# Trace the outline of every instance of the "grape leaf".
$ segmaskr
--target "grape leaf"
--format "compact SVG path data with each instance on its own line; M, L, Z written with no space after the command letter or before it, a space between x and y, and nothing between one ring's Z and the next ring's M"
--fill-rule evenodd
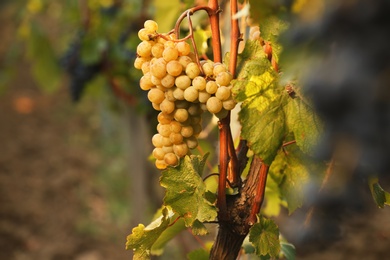
M255 41L248 41L243 52L240 56L240 72L233 84L233 92L235 99L239 102L243 102L239 113L239 117L242 127L242 137L247 140L250 148L254 151L256 155L260 156L266 164L270 165L282 143L285 133L285 117L283 109L287 102L287 96L277 82L278 76L265 56L263 51Z
M198 220L195 220L192 224L191 230L193 235L207 235L209 233L206 227L203 223Z
M282 174L283 178L282 182L280 183L280 187L283 198L287 201L288 209L290 214L303 205L304 198L306 185L308 185L310 180L310 174L309 169L307 165L315 162L308 161L308 158L301 152L297 146L291 145L285 148L286 152L280 151L277 156L275 160L276 164L281 164L279 165L271 165L271 168L275 167L279 169L279 173L275 174Z
M187 156L182 159L180 165L174 168L169 168L163 172L160 181L161 186L166 188L166 193L164 199L164 204L171 207L173 211L179 214L179 216L184 217L186 227L189 227L193 224L195 220L199 220L200 222L216 220L217 212L215 205L206 199L206 187L201 177L207 156L207 153L203 158L199 156Z
M170 223L171 219L174 214L165 207L162 211L162 216L154 221L146 227L142 224L140 224L136 227L132 229L132 233L127 236L126 248L127 250L132 249L134 252L133 260L139 260L150 259L151 249L153 245L164 231L165 231Z
M174 219L172 220L175 221L173 225L172 224L166 229L165 229L159 237L153 244L151 248L151 254L154 255L161 255L163 252L165 245L179 233L185 229L186 229L184 222L185 221L181 218L177 220L177 215L175 215L170 219Z
M281 248L279 238L279 230L277 226L272 219L267 219L263 216L259 216L259 222L252 226L249 233L249 241L255 246L256 254L260 256L264 256L268 255L271 257L278 257Z
M287 125L290 131L294 133L296 144L298 145L302 152L312 155L314 154L316 149L319 142L320 136L322 129L322 124L320 120L311 107L306 103L298 96L294 98L290 98L287 105L285 110L286 116Z

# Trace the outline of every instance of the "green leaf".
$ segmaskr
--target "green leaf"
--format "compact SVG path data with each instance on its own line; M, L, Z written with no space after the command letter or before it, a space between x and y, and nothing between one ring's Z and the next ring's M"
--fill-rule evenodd
M187 259L190 260L208 260L209 258L209 252L204 249L198 249L191 252L187 255Z
M375 202L379 208L384 208L385 204L386 205L390 206L390 193L385 191L380 185L378 181L378 178L374 177L370 177L369 180L369 185L371 192L373 198Z
M174 215L173 212L169 212L167 208L163 208L163 215L159 218L158 218L146 227L144 225L140 224L132 230L131 234L127 236L126 248L127 250L132 249L134 252L133 260L139 260L150 259L151 251L152 246L166 229L170 223L171 217Z
M270 168L271 174L278 177L282 177L280 185L281 194L286 201L288 209L290 214L298 208L302 206L304 199L304 194L306 185L309 184L310 176L309 169L306 165L313 162L308 161L307 159L297 146L291 145L285 148L287 152L280 151L276 157Z
M279 229L272 219L267 219L263 216L259 216L259 222L252 226L249 233L249 241L254 245L256 252L257 256L264 256L268 255L272 257L276 257L279 255L281 248L279 238Z
M195 220L192 224L192 230L191 228L193 235L202 235L200 236L207 235L209 233L206 227L203 223L198 220Z
M241 136L247 140L249 146L254 153L263 159L266 164L270 165L276 155L277 151L281 146L286 133L285 122L285 117L283 109L287 102L287 98L282 87L278 86L278 76L265 56L260 44L253 41L248 41L244 50L240 57L240 72L233 84L233 94L238 102L243 102L239 113L239 117L242 128Z
M171 207L179 216L184 217L185 223L187 227L191 227L196 219L202 222L215 220L217 216L217 211L215 205L211 203L206 197L206 187L201 177L207 156L207 153L203 158L200 156L187 156L182 159L180 165L175 168L171 167L162 172L160 183L162 187L166 188L166 193L164 199L164 204Z
M296 256L296 251L295 246L290 243L285 242L281 242L281 251L283 255L284 255L287 260L295 260Z
M184 222L185 221L181 218L177 220L177 215L174 215L171 219L175 221L173 225L172 224L166 229L165 229L159 237L153 244L151 248L151 254L154 255L160 255L162 254L167 243L173 239L177 234L186 229Z
M294 98L290 98L286 107L286 118L288 127L290 131L294 133L296 143L301 150L301 151L310 155L313 155L318 145L322 130L322 123L319 118L315 113L313 109L298 96Z

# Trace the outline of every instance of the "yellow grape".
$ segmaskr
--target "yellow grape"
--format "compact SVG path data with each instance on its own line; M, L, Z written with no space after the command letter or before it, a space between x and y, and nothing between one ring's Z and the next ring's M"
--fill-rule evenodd
M168 114L172 113L175 109L175 103L171 101L167 100L169 99L164 99L160 105L160 109L162 113Z
M174 144L179 144L183 142L183 136L179 133L177 133L171 132L169 138L171 143Z
M167 153L166 155L165 153L164 160L167 165L173 166L176 166L178 163L178 157L173 153Z
M149 32L156 32L158 29L158 25L155 21L151 20L146 20L144 23L144 28Z
M185 122L188 118L189 115L188 114L187 110L182 108L181 108L174 110L174 119L179 122Z
M188 154L188 147L186 143L180 143L182 144L173 145L173 150L176 155L180 158L181 158Z
M162 148L154 148L152 153L154 158L158 159L159 160L163 160L165 155L165 153Z
M157 117L158 122L162 124L169 124L173 121L174 117L173 119L173 114L168 114L161 112L160 112Z
M188 56L180 56L178 59L179 62L182 66L184 70L185 70L185 69L188 65L189 64L193 62L191 58Z
M216 82L214 81L209 81L206 83L206 87L205 89L207 93L211 94L215 94L218 88L218 86Z
M165 61L167 62L175 60L178 58L178 53L177 49L176 49L173 47L166 47L163 52L163 54L162 54Z
M170 88L174 86L175 84L175 77L171 76L173 75L168 74L164 76L160 81L161 85L166 88Z
M232 79L232 76L230 72L224 71L226 72L222 72L218 73L215 80L218 85L221 86L228 86L230 83Z
M184 126L182 126L181 131L182 132L180 132L183 137L188 138L192 136L193 136L194 131L193 130L192 126L188 125Z
M153 57L157 58L161 58L164 50L164 45L161 43L157 43L153 45L151 49L151 53Z
M200 90L200 91L205 89L206 87L206 80L205 78L201 76L199 76L195 77L192 81L192 85L198 90Z
M179 41L176 45L177 51L178 49L179 56L186 56L190 53L191 49L190 45L186 42L182 41L180 43Z
M214 76L216 76L220 73L222 72L226 72L227 70L227 69L224 64L220 63L215 63L214 65L213 72Z
M199 91L199 93L198 98L199 102L204 103L208 102L207 101L211 96L212 95L205 91Z
M166 69L166 62L163 58L159 58L157 61L153 62L153 63L150 68L150 71L152 75L156 77L161 79L162 78L167 74Z
M140 87L141 89L146 91L149 90L155 86L152 82L151 79L150 73L146 73L145 75L141 77L140 82Z
M163 145L163 136L157 133L158 134L153 135L152 139L152 143L154 147L159 148L161 148Z
M211 62L205 62L202 66L203 70L205 74L205 76L209 77L213 76L213 63Z
M176 121L171 121L170 124L170 129L172 133L180 133L182 127L180 123Z
M162 170L166 169L168 165L166 164L164 160L156 160L155 163L156 168Z
M178 77L175 80L175 85L179 88L183 90L187 89L191 84L191 79L186 75L182 75Z
M147 57L151 56L151 54L152 44L148 41L142 41L137 47L136 51L139 56L143 57Z
M184 95L184 99L190 102L193 102L198 99L199 93L199 91L193 86L191 86L186 89L185 88Z
M196 138L196 137L193 136L185 139L185 143L186 143L189 149L194 149L198 146L198 142Z
M216 94L215 92L215 97L216 97L220 100L222 101L227 100L230 96L231 92L230 88L229 88L225 86L222 86L218 88Z
M165 98L164 92L159 89L155 88L151 88L148 93L148 97L149 101L153 103L160 104Z
M157 126L157 130L160 135L164 137L169 137L171 130L170 132L170 128L169 124L163 124L159 123Z
M144 28L140 30L139 29L138 36L141 41L149 41L150 39L149 34L150 36L151 32Z
M216 97L210 97L206 104L207 110L210 112L215 114L221 111L222 107L222 101Z
M184 90L183 90L179 88L175 88L173 92L173 95L176 100L184 100Z
M186 73L189 78L193 79L198 76L199 76L200 72L200 70L198 66L195 62L192 62L188 64L185 70Z
M176 77L177 76L178 76L182 73L183 69L183 68L179 61L176 60L172 60L168 62L166 66L166 69L168 73L169 74Z
M236 103L230 96L230 98L222 102L223 104L223 108L230 111L231 110L235 108L236 104Z

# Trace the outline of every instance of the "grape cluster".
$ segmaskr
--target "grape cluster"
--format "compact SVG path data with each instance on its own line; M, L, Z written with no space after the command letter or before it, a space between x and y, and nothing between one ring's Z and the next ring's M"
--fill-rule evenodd
M158 25L155 21L147 20L138 35L142 42L137 46L137 57L134 63L134 68L142 70L143 75L140 81L140 88L148 92L148 98L155 110L161 111L158 116L157 134L153 136L152 141L154 146L153 155L156 159L155 165L159 169L164 169L168 166L176 166L181 158L188 154L190 149L196 148L198 144L197 137L202 130L201 121L201 116L204 111L208 111L220 118L226 117L229 111L233 109L236 104L231 95L231 84L232 76L224 64L205 60L198 62L188 43L177 39L174 34L157 34Z

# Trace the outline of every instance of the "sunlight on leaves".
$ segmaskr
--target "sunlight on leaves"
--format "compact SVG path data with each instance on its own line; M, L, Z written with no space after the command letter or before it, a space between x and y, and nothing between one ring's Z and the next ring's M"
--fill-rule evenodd
M232 90L237 101L242 101L241 110L239 113L239 117L242 127L242 137L248 141L249 147L269 165L276 155L277 151L281 146L285 133L285 118L283 108L287 103L287 98L282 88L278 86L278 76L265 56L263 50L258 42L254 41L248 41L244 50L240 57L240 62L241 70L233 84Z

